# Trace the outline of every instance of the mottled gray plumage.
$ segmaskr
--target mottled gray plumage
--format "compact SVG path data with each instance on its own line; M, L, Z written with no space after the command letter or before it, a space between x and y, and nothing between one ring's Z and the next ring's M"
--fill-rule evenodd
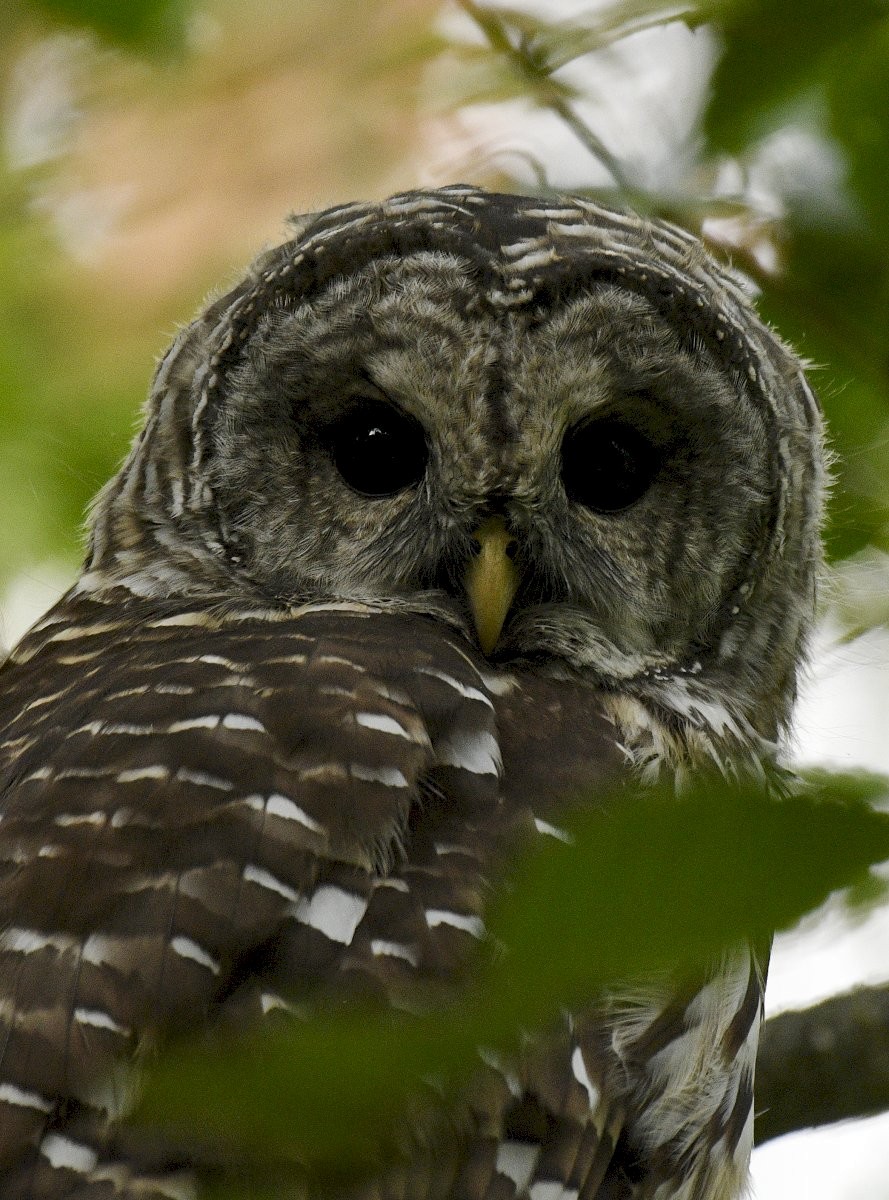
M132 1064L169 1030L266 1018L358 988L407 1006L422 979L455 984L484 927L486 897L504 857L524 837L558 837L559 804L568 793L713 763L728 771L767 770L789 717L819 569L823 468L819 412L796 359L756 317L737 283L681 230L574 198L545 201L454 187L298 218L292 240L262 255L241 282L181 333L157 370L143 433L94 508L89 556L78 584L14 651L0 675L0 1169L5 1197L185 1196L194 1182L189 1163L138 1147L117 1128L133 1087ZM742 947L693 986L662 980L597 999L513 1063L485 1062L466 1098L469 1139L456 1159L415 1157L369 1188L377 1196L552 1200L729 1200L742 1188L752 1135L752 1075L761 1005L761 969ZM361 492L342 465L343 421L371 405L394 411L420 449L416 473L390 494ZM478 529L494 518L507 530L519 582L497 645L484 655L463 584ZM611 420L635 431L652 466L639 495L614 508L576 498L570 446L594 453Z

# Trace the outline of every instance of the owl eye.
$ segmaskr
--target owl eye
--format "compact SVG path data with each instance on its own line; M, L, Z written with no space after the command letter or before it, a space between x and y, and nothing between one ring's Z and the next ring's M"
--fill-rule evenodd
M352 408L332 425L328 433L331 457L343 480L354 490L368 497L381 497L393 495L418 483L424 474L428 458L428 449L423 429L417 421L387 404L371 401Z
M562 478L566 493L570 499L598 513L615 513L630 507L644 495L655 478L661 463L661 452L640 430L618 418L602 418L576 426L567 433L562 446Z

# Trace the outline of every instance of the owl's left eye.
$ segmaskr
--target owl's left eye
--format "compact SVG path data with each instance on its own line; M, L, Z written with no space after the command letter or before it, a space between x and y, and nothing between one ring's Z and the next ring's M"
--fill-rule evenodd
M594 511L603 514L617 513L635 504L649 489L661 465L661 451L641 430L619 418L607 417L576 426L566 434L562 449L562 479L568 498Z
M424 475L428 459L428 447L422 426L411 417L388 404L372 401L352 408L330 427L328 434L331 457L342 478L352 489L367 497L383 497L393 495L417 484Z

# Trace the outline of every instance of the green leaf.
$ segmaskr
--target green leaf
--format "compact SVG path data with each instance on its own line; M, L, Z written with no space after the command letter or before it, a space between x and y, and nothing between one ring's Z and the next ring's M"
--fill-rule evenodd
M121 44L155 50L179 49L182 43L187 5L184 0L32 0L33 6L54 20L91 28L102 37Z
M856 224L811 224L808 213L804 218L791 215L780 274L763 278L760 311L815 368L808 373L825 410L831 445L837 456L834 472L838 486L831 497L827 544L831 558L846 558L868 544L889 546L889 501L885 481L889 473L889 303L889 248L878 236Z
M717 778L700 782L679 799L667 788L613 795L606 811L578 811L563 822L571 844L552 839L519 857L489 918L489 954L480 956L470 989L447 1002L427 995L427 1017L357 1008L320 1011L304 1024L287 1024L232 1042L178 1046L164 1054L150 1078L137 1116L214 1145L257 1164L296 1163L326 1175L378 1169L395 1155L406 1126L447 1137L447 1098L477 1062L476 1047L485 1045L507 1053L516 1048L519 1030L547 1027L563 1009L583 1007L607 984L659 971L698 971L730 945L789 926L838 888L862 883L871 864L889 857L889 815L875 811L870 804L888 785L856 777L818 777L799 795L773 800L752 786L732 787Z
M685 965L694 970L726 946L748 938L759 939L788 926L823 901L830 892L853 881L874 862L889 858L889 816L875 812L864 802L886 786L862 779L823 779L804 793L776 800L751 787L733 788L716 779L697 784L678 800L662 788L625 799L606 816L584 811L566 823L575 845L533 854L514 872L515 894L503 899L489 922L492 933L507 948L492 981L497 1010L514 1021L537 1026L559 1007L580 1005L602 984Z
M825 83L829 104L831 130L843 149L849 169L849 184L871 227L879 232L883 239L883 258L889 257L889 204L887 200L887 180L889 176L889 19L871 31L866 42L855 45L854 52L843 56L827 77Z
M717 4L715 14L716 24L723 36L725 49L714 73L711 99L705 119L705 129L714 146L736 152L778 122L775 110L819 84L833 59L853 43L863 46L887 16L886 0L848 0L840 5L833 0L740 0L731 4Z

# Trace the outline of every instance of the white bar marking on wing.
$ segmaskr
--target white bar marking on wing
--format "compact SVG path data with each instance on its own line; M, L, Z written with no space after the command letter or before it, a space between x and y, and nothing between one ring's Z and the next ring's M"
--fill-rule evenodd
M68 1169L84 1175L89 1173L95 1166L98 1160L98 1154L91 1148L55 1133L47 1133L40 1143L40 1152L54 1169Z
M81 1024L103 1029L125 1036L129 1035L131 1031L116 1021L107 1013L100 1010L77 1007L74 1011L75 1020Z
M480 917L473 915L461 914L446 910L436 909L426 909L425 914L427 923L431 929L443 924L468 932L473 936L480 939L485 936L485 926Z
M331 940L347 945L351 943L355 931L367 908L367 901L361 897L335 886L325 885L318 888L310 899L301 901L294 914L298 920L321 932Z
M395 719L385 714L366 712L359 712L355 714L355 722L360 726L401 737L409 741L413 740L409 732Z
M219 975L220 963L192 939L180 935L171 939L169 943L171 949L179 956L191 960L208 969L215 975Z
M312 818L299 806L289 798L280 794L273 794L268 797L266 808L268 815L277 816L283 819L297 822L313 832L321 834L325 832L324 827Z
M528 1186L541 1152L539 1145L514 1141L505 1141L498 1144L495 1165L496 1171L510 1179L515 1185L517 1195L521 1195Z
M54 1106L53 1102L35 1093L21 1089L11 1083L1 1083L0 1088L0 1102L5 1102L13 1106L28 1108L45 1113L50 1113Z
M294 889L279 879L270 872L254 865L249 864L244 867L242 874L245 881L252 882L265 889L275 892L289 901L295 903L300 899L299 893Z

